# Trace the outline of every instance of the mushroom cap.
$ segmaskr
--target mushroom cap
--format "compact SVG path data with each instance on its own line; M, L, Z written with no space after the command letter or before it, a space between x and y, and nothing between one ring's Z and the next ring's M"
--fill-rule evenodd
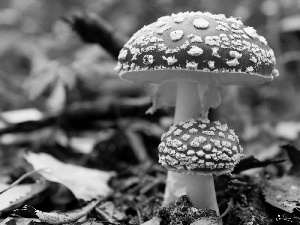
M201 72L208 74L213 77L218 85L228 85L235 84L240 85L259 84L272 80L274 75L278 75L277 70L273 70L276 62L273 50L269 47L265 38L257 34L255 29L244 26L240 19L231 17L227 18L222 14L216 15L206 12L185 12L159 18L156 22L144 27L135 33L132 37L124 46L119 55L116 69L119 73L122 79L137 82L144 82L148 83L159 84L167 80L186 79L197 80Z
M159 152L159 163L169 170L180 173L209 175L213 174L218 175L231 173L235 166L239 162L241 157L245 157L241 153L243 150L239 143L239 139L235 134L233 130L228 128L226 124L222 125L219 121L211 122L207 119L189 119L176 125L172 125L167 133L163 134L160 145L158 146Z

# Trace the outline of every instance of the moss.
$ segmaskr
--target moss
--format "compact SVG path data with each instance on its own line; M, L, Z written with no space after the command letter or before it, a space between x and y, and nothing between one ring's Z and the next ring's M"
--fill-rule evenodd
M186 195L182 195L178 200L171 203L166 207L162 207L162 208L159 212L159 217L163 218L162 219L161 225L188 225L204 217L208 218L213 217L217 217L216 212L213 210L199 210L192 206Z

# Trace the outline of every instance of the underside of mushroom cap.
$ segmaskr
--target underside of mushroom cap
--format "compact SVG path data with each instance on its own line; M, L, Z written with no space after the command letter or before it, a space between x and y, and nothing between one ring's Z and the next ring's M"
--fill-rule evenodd
M162 70L150 70L141 72L139 71L135 71L124 73L121 76L122 79L136 83L156 84L160 84L166 81L177 81L184 80L189 81L201 82L202 76L206 76L213 80L217 86L222 86L237 85L246 86L257 85L265 83L273 80L273 76L267 76L259 74L250 73L226 72L204 71L187 70L179 69L174 70L170 69L166 69ZM275 69L273 75L277 74Z
M146 26L133 35L131 39L126 43L119 56L119 61L116 69L120 74L121 78L136 82L143 82L160 84L162 82L169 79L194 79L194 77L201 76L201 72L211 75L218 85L226 85L235 84L239 85L252 84L259 84L272 80L274 75L278 75L274 69L275 63L274 53L262 36L259 36L253 28L244 26L240 20L232 17L227 18L223 15L214 15L209 13L195 12L185 12L159 18L158 21ZM173 71L181 71L174 74Z
M228 128L226 124L221 124L219 121L211 122L207 119L190 119L173 126L172 125L168 132L162 135L162 140L158 148L159 150L159 163L163 166L172 171L181 173L192 174L211 175L213 174L218 175L230 173L243 156L241 147L238 139L233 130Z

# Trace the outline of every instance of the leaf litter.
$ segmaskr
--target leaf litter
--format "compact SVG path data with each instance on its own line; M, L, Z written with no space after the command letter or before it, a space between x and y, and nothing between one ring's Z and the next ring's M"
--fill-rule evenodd
M273 178L265 181L265 185L263 187L263 192L266 202L275 207L283 211L282 213L277 215L277 217L275 221L281 223L290 221L290 224L299 224L300 220L300 165L300 150L290 145L283 145L282 149L286 151L292 164L289 173L279 178Z
M77 209L72 211L61 213L63 212L44 212L36 209L28 205L24 206L22 209L18 209L14 211L15 215L24 217L35 218L39 219L41 222L45 222L51 224L65 224L75 222L79 219L88 214L102 199L97 199L90 202L85 206L79 209Z
M104 222L114 224L152 224L167 224L170 217L165 215L172 215L171 218L175 219L175 213L178 208L176 203L174 207L161 208L163 190L164 190L165 171L155 164L151 163L148 163L137 166L131 166L114 176L110 176L111 179L110 186L114 190L112 195L107 195L105 199L89 213L88 217L84 216L81 222L71 222L71 224L83 223L86 221L100 223ZM264 208L254 208L264 203L258 199L253 202L254 196L258 196L259 186L254 178L246 178L245 175L236 174L231 178L221 176L217 181L217 193L222 200L220 203L222 212L226 211L227 205L233 195L233 207L224 218L223 221L227 221L227 224L234 225L229 221L237 221L237 215L240 220L253 221L265 220L266 216ZM67 175L72 179L78 180L79 183L86 180L80 178L73 172L68 171L70 164L66 164L59 161L47 154L28 153L26 157L30 165L33 160L32 166L36 169L41 168L54 167L58 166L57 170L51 170L45 169L39 172L44 177L55 182L65 181L59 176ZM258 166L277 164L277 161L269 161L265 162L259 161L250 157L250 159L244 159L241 163L240 171ZM193 220L195 224L204 224L210 222L205 219L198 217L198 220ZM69 211L57 214L54 210L51 215L58 218L62 215L68 215ZM186 215L186 219L191 221L185 224L192 224L191 216ZM46 212L39 210L40 215L47 215ZM58 170L62 174L57 176ZM250 206L252 210L245 210ZM222 186L222 180L226 180ZM29 205L26 209L32 209ZM74 189L77 185L75 181ZM185 220L179 216L180 220ZM182 216L185 214L177 213ZM264 225L269 223L260 223ZM253 166L250 162L254 162ZM236 212L244 212L239 214ZM94 218L96 220L89 220Z
M25 158L29 164L31 164L35 170L40 169L47 168L39 171L39 174L49 181L56 182L65 186L74 194L77 199L88 201L101 196L107 196L113 192L107 183L115 174L114 172L109 172L97 170L70 164L66 164L45 153L40 153L38 154L30 152L26 154Z
M0 190L4 190L5 189L6 191L0 194L0 215L2 211L3 212L11 210L21 205L27 200L37 195L46 189L49 185L49 183L44 179L42 178L31 184L24 184L16 185L12 187L9 185L0 183Z

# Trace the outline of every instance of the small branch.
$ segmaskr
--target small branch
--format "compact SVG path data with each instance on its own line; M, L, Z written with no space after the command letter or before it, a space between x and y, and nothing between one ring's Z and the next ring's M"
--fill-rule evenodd
M251 156L246 158L245 158L241 160L239 164L237 164L233 172L235 174L239 173L246 170L256 168L265 167L271 164L275 164L280 163L286 161L284 160L270 160L260 161L253 156Z
M227 208L224 212L220 217L221 218L222 218L227 215L232 208L233 204L233 200L231 197L229 204L228 202L228 207Z
M151 105L150 101L145 101L137 103L133 100L124 100L120 101L110 101L102 100L95 102L82 103L72 105L66 110L60 114L52 116L48 116L38 121L29 121L8 125L10 126L0 129L0 136L8 133L29 132L34 131L39 129L56 125L61 127L64 129L91 129L95 127L95 121L101 121L105 122L110 121L112 122L118 119L132 117L137 118L141 118L150 121L155 121L162 116L167 115L164 111L159 111L153 115L146 115L145 112Z
M97 213L102 217L104 218L102 219L106 220L104 221L110 223L114 223L115 221L107 215L108 214L102 211L102 210L97 207L95 209L96 213Z
M12 133L25 132L29 132L33 131L46 127L53 125L56 122L57 118L52 116L50 116L48 117L38 121L29 121L12 124L4 128L1 128L0 131L0 136L5 134Z
M98 44L108 51L113 57L117 59L119 52L128 39L128 38L116 32L110 24L102 18L95 14L91 13L78 13L65 17L63 20L70 25L77 34L81 37L84 42Z
M147 150L141 136L131 128L125 129L125 132L124 132L135 155L139 162L140 163L148 162L150 159L149 154L148 156Z
M143 222L142 216L140 211L137 207L136 209L137 215L138 216L139 224L142 224Z

